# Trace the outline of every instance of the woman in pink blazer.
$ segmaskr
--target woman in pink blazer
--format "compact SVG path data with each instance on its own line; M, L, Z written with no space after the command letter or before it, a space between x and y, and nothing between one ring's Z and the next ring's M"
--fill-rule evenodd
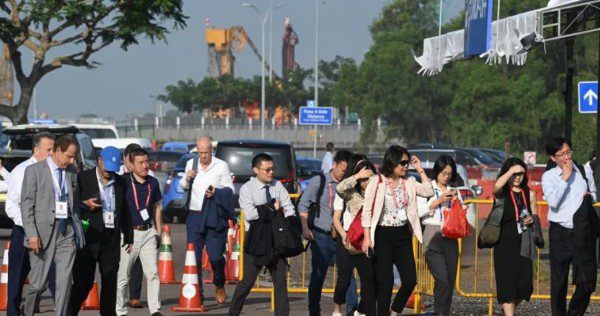
M402 284L391 306L391 315L400 314L416 285L416 273L412 245L412 238L413 234L422 243L422 234L420 221L417 208L417 196L428 198L434 195L431 183L424 171L418 158L412 155L403 147L395 145L388 148L384 156L380 174L371 177L366 189L362 218L362 224L365 236L362 249L368 256L373 257L378 285L377 296L377 315L390 315L390 303L394 280L393 267L397 268L401 278ZM406 178L410 163L421 177L421 184L412 177Z

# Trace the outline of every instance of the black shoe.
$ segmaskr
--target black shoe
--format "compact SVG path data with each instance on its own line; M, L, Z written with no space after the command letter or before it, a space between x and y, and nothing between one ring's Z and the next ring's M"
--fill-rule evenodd
M151 314L151 316L161 316L163 315L159 312L154 312L156 313Z

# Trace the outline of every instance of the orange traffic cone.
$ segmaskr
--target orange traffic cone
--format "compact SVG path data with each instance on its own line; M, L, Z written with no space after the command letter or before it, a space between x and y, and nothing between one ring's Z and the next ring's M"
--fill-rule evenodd
M235 228L229 229L233 231L232 236L232 240L230 249L231 249L228 253L226 267L226 282L229 284L235 283L239 281L239 257L240 253L239 252L240 248L239 241L239 227L235 225Z
M161 243L159 251L158 272L161 285L162 284L173 284L177 283L175 280L175 274L173 261L172 256L172 247L170 233L170 226L166 225L162 231L161 236Z
M100 308L100 304L99 299L97 282L94 282L93 286L88 295L86 299L82 304L81 308L84 310L99 310Z
M1 270L0 281L0 311L7 311L7 294L8 272L9 251L10 243L8 240L5 245L5 249L4 251Z
M171 308L173 311L188 312L205 312L206 310L203 306L203 302L200 295L200 290L199 286L195 253L193 243L188 243L185 263L182 281L182 286L178 306Z
M405 306L406 307L410 309L414 309L415 307L415 301L414 292L409 298ZM421 306L422 308L422 305Z

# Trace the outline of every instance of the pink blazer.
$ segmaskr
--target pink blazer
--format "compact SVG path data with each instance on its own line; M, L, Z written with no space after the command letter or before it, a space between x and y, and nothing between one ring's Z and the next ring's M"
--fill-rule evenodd
M375 231L382 213L384 202L385 190L387 178L381 174L381 183L378 184L379 180L379 175L373 175L370 179L366 189L362 217L362 226L365 228L370 228L370 234L371 242L375 245ZM434 192L431 184L422 184L416 181L414 177L409 177L406 181L406 185L408 201L407 208L407 216L414 235L422 244L422 233L420 221L417 208L417 195L426 198L433 196ZM372 202L375 198L375 193L377 191L375 203Z

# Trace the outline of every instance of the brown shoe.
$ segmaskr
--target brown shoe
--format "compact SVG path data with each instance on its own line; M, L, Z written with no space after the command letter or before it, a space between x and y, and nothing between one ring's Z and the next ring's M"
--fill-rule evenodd
M216 299L218 304L224 304L227 298L227 294L225 289L222 287L217 287L215 291L215 293Z
M144 306L139 299L131 299L129 303L129 306L132 308L140 309L145 307Z

